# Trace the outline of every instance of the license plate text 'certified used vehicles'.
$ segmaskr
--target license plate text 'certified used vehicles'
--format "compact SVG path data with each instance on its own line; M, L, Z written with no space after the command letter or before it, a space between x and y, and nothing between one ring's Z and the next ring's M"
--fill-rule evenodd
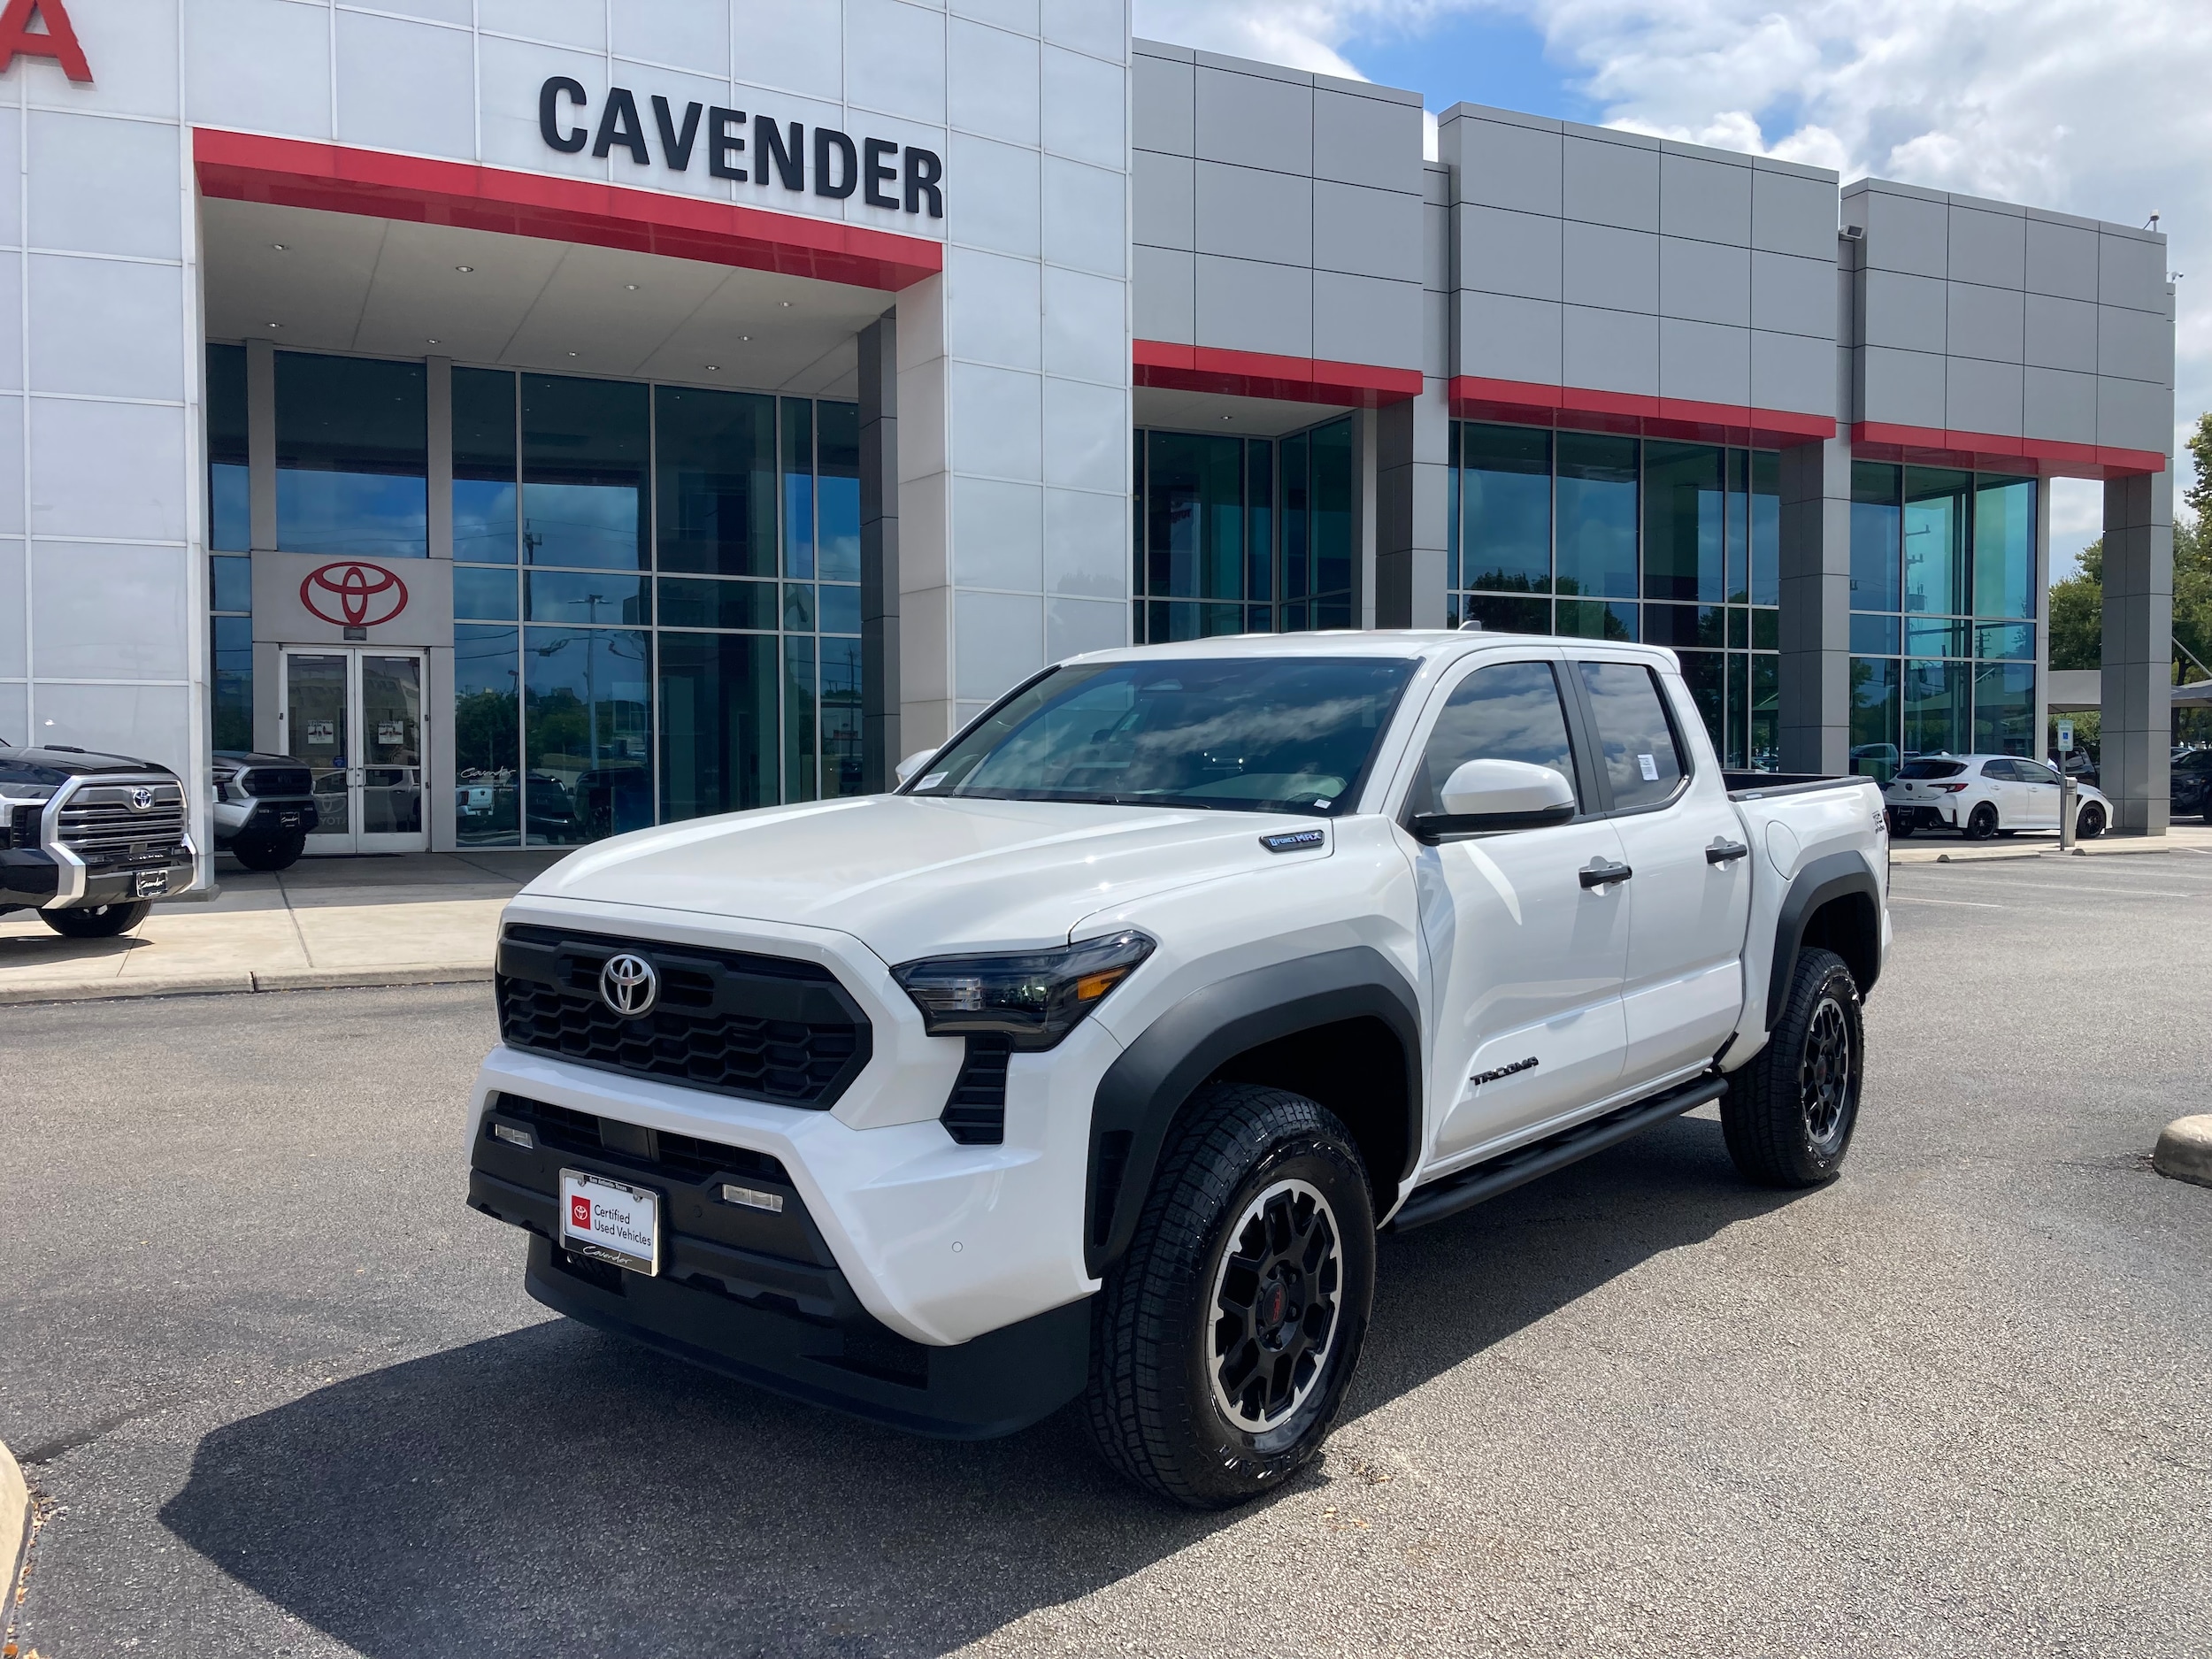
M561 1225L564 1246L577 1254L587 1256L649 1276L657 1274L659 1259L658 1196L656 1193L586 1171L565 1169L561 1173Z

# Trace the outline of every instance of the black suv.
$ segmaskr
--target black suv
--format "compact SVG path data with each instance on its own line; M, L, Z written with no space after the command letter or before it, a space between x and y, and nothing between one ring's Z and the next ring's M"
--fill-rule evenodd
M2200 814L2207 822L2212 822L2212 748L2190 750L2172 760L2170 770L2170 817L2178 818L2190 813Z
M22 749L0 743L0 913L30 907L55 932L79 938L111 937L127 932L145 918L153 898L182 890L192 883L195 858L182 783L172 771L153 763L61 745Z

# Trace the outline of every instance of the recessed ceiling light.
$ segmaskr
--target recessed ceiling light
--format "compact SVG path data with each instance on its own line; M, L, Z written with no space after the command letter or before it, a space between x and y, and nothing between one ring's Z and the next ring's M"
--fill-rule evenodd
M748 334L741 334L740 337L741 342L749 342L751 337Z
M455 266L456 272L463 273L471 273L476 268L470 265L462 264Z
M1227 414L1224 414L1220 418L1223 422L1226 423L1232 420L1233 417Z
M787 309L790 308L791 302L787 301L780 302L781 307Z
M710 372L718 372L721 365L711 364L704 365L705 369Z
M634 292L638 290L639 285L634 282L625 285L627 291Z
M440 341L434 338L427 340L427 343L434 346L439 344Z
M288 250L288 245L281 242L276 242L270 244L273 250L280 252Z
M271 321L266 325L268 328L274 329L280 328L282 326L278 322Z
M574 357L579 354L573 350L569 350L566 355L571 357Z

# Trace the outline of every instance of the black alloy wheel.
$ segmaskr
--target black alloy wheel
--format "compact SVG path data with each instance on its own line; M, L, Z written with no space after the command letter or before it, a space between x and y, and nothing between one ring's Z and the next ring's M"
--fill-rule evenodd
M2107 826L2106 813L2101 804L2092 802L2082 805L2077 814L2077 838L2080 840L2096 839L2103 833Z
M1799 1073L1800 1100L1807 1136L1816 1152L1831 1155L1839 1146L1856 1096L1856 1054L1852 1031L1837 994L1824 990L1813 1010L1803 1042Z
M40 917L52 931L70 938L94 939L116 937L136 926L151 911L150 901L138 901L89 907L40 910Z
M1809 948L1800 949L1781 1015L1762 1051L1730 1075L1730 1089L1719 1103L1726 1147L1740 1174L1759 1185L1786 1188L1817 1186L1839 1173L1857 1124L1863 1084L1863 1030L1858 987L1847 964L1831 950Z
M1256 1435L1280 1423L1309 1397L1325 1369L1336 1334L1342 1274L1340 1228L1325 1194L1307 1181L1285 1179L1256 1195L1231 1230L1216 1279L1209 1361L1216 1403L1232 1422Z
M1966 838L1972 840L1986 840L1996 834L2000 827L1998 810L1993 803L1984 802L1973 809L1965 829Z
M303 854L305 833L303 830L239 836L229 849L241 864L251 872L274 872L287 869Z

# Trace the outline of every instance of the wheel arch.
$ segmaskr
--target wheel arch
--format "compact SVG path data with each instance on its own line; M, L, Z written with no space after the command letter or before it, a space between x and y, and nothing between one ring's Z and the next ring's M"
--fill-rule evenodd
M1420 1019L1413 989L1379 951L1362 945L1235 974L1191 994L1155 1020L1110 1067L1096 1089L1092 1117L1084 1223L1087 1270L1096 1277L1126 1252L1174 1123L1199 1088L1213 1079L1274 1085L1314 1099L1346 1122L1367 1164L1378 1216L1388 1212L1421 1148Z
M1853 853L1839 851L1812 861L1794 875L1779 910L1764 1022L1770 1033L1782 1016L1801 948L1832 949L1850 968L1863 996L1870 991L1881 970L1881 895L1878 882L1863 858Z

